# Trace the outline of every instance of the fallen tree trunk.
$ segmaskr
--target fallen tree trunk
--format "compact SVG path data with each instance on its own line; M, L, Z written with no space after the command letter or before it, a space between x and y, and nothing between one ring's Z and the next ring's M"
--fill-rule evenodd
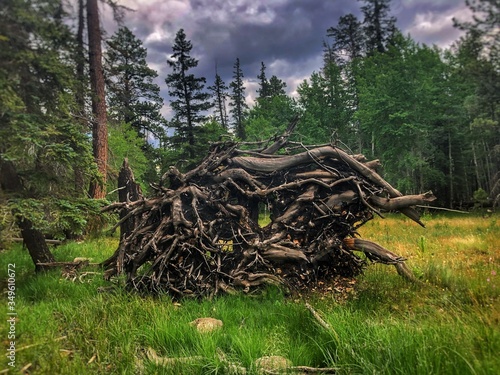
M214 144L205 159L194 169L184 174L173 167L163 176L161 184L155 186L156 194L153 198L114 203L106 209L120 211L120 220L115 227L132 222L134 226L128 229L113 257L104 262L107 278L123 273L127 274L127 285L134 289L150 291L166 291L175 296L211 296L241 288L247 291L264 284L283 284L297 288L308 288L316 282L339 276L351 277L360 273L367 262L352 250L364 252L370 260L394 265L403 276L411 278L411 273L404 265L404 259L372 242L357 238L356 230L381 210L398 210L422 226L419 215L413 206L434 200L432 193L404 197L372 169L379 164L367 161L361 156L354 157L331 145L309 148L303 147L301 152L283 155L272 155L287 145L286 138L294 126L290 126L287 133L267 148L244 151L241 144L230 142ZM270 210L269 223L262 227L258 221L259 213L265 206Z
M50 245L60 245L64 242L60 240L49 239L45 239L45 242ZM24 242L24 239L22 238L12 238L11 241L16 242Z

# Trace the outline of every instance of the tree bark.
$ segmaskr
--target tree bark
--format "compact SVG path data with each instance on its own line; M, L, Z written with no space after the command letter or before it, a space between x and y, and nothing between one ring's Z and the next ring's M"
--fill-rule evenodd
M185 295L210 297L220 292L229 292L240 286L244 291L267 284L284 284L298 291L337 276L352 277L361 272L366 260L358 257L352 249L363 251L371 260L394 265L404 277L412 274L404 265L402 258L374 243L355 238L359 226L372 219L378 208L403 212L420 224L419 214L412 206L432 201L434 197L431 192L413 196L404 196L375 172L364 158L352 156L340 149L329 145L318 146L305 151L283 156L270 155L288 144L285 133L283 138L275 139L271 146L245 153L236 142L221 142L213 144L207 156L196 168L183 174L172 166L161 181L170 180L170 184L153 186L157 193L155 197L131 202L125 197L105 210L119 210L121 218L115 227L121 226L132 219L136 224L121 241L114 255L104 262L106 278L122 273L127 274L127 286L142 291L166 291L176 297ZM270 224L259 226L257 213L259 205L270 206Z
M84 13L85 11L84 0L78 0L78 24L76 37L75 70L77 82L77 89L75 95L77 110L79 118L78 121L81 126L82 133L86 133L89 128L88 120L85 112L85 98L86 88L85 65L86 64L85 57L84 36L85 20ZM75 191L85 196L86 192L84 174L80 168L76 167L74 170L74 177Z
M136 201L142 198L141 186L135 182L133 172L128 164L128 160L126 157L125 159L119 173L118 180L118 193L120 202L131 202ZM132 218L124 221L120 226L120 237L122 241L131 234L136 226L135 220ZM120 212L120 219L124 218L126 214L125 212Z
M336 158L343 162L372 182L382 187L386 190L390 197L401 197L402 194L379 176L376 172L339 149L331 146L323 146L290 156L275 158L242 157L238 156L229 160L230 164L243 168L259 172L273 172L291 168L299 165L321 160L327 157ZM399 210L404 214L419 224L424 227L424 224L420 221L418 212L409 207Z
M420 205L434 201L436 198L431 191L423 194L417 195L412 195L394 198L384 198L374 195L369 197L369 201L373 203L377 207L390 211L400 210L400 209L411 206Z
M454 183L454 161L452 155L452 147L451 136L449 132L448 134L448 150L449 172L449 184L450 188L449 197L450 201L449 202L449 207L453 209L454 191L453 185Z
M84 41L83 36L85 23L84 14L85 7L84 4L84 0L78 0L78 24L76 40L77 44L76 49L76 71L77 79L79 83L78 91L75 95L80 117L85 115L85 79L84 75L85 61L85 56Z
M17 218L17 223L21 231L21 235L35 266L35 271L38 272L47 269L38 263L46 263L55 262L55 258L49 249L42 232L34 228L32 222L28 219L24 217L19 217L19 215L14 209L13 213ZM21 179L18 174L13 163L9 161L5 161L0 158L0 189L10 193L20 195L26 192Z
M97 0L87 0L87 17L89 48L89 61L91 88L91 95L93 119L92 120L93 152L100 176L100 180L96 179L92 180L90 185L89 194L92 198L99 199L105 198L106 194L107 166L108 139L107 126L107 118L105 96L105 87L102 63L102 56L101 35Z
M31 221L25 218L20 218L17 223L21 230L21 234L25 245L35 265L35 271L38 272L43 271L50 268L42 265L39 263L51 263L56 261L55 258L49 249L44 236L39 230L34 229Z

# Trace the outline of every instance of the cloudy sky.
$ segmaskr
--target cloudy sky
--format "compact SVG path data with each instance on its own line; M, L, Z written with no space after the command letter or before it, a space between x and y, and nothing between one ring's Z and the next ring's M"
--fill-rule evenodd
M171 48L177 31L182 28L193 45L192 56L200 61L193 74L207 78L207 86L213 84L216 63L220 75L227 84L232 80L233 65L238 56L244 76L248 103L253 103L261 61L265 62L267 78L275 75L286 82L289 94L294 95L297 85L310 76L312 72L320 69L322 62L322 44L326 38L326 29L337 24L339 17L352 13L363 19L359 9L362 2L354 0L121 0L117 2L136 11L127 13L124 23L142 41L148 52L148 64L159 73L157 82L165 99L164 114L170 120L171 112L168 101L168 90L163 80L171 72L165 60L173 53ZM409 33L418 42L446 47L459 38L461 32L452 27L452 18L466 19L471 17L464 0L392 0L391 7L392 13L397 19L397 26L405 35ZM112 20L109 9L102 9L104 30L110 35L118 28Z

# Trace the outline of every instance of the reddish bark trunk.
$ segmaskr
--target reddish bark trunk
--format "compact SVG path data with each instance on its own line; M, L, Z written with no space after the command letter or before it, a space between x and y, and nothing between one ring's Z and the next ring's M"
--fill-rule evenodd
M91 183L89 193L91 197L98 199L104 198L106 194L105 186L107 177L107 150L108 146L107 125L107 121L104 78L102 64L101 34L99 20L98 5L97 0L87 0L87 16L89 47L89 62L91 86L92 113L93 115L92 125L93 145L93 153L101 178L100 180L94 179Z

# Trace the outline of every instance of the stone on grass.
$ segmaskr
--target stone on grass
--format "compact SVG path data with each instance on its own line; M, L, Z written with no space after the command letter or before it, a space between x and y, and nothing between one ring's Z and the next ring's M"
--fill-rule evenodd
M201 333L205 333L212 332L219 329L223 326L223 322L220 320L212 318L199 318L189 323L190 325L194 327Z
M276 373L280 373L284 372L292 366L292 364L290 360L284 357L280 356L265 356L255 360L255 366L257 369L258 373L270 373L268 372Z

